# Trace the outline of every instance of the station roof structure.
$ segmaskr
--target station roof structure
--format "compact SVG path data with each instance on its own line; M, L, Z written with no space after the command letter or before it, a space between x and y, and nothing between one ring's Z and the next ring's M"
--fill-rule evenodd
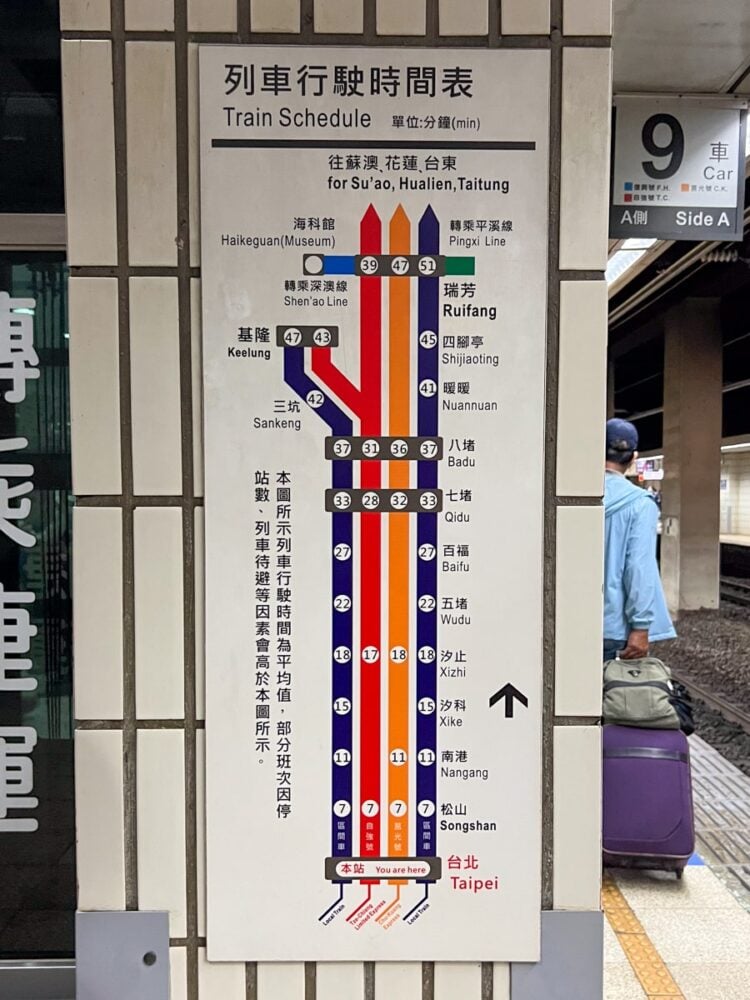
M745 240L736 243L696 242L644 239L610 240L607 274L609 289L609 354L615 368L615 406L617 414L637 421L644 449L661 447L661 419L663 388L663 314L684 297L716 297L721 299L724 352L724 437L750 433L750 278L750 207L745 209ZM708 6L701 0L615 0L613 37L614 93L664 93L710 95L747 95L750 100L750 4L729 0L716 0ZM750 205L750 158L746 158L746 206Z

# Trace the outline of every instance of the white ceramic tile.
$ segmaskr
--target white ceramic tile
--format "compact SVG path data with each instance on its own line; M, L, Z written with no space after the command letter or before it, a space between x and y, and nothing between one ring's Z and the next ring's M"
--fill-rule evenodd
M422 965L418 962L377 962L375 966L375 1000L418 1000L422 995Z
M205 573L204 568L205 560L204 507L196 507L194 515L194 584L195 616L194 637L195 643L196 719L205 719Z
M488 31L488 0L439 0L439 30L441 35L486 35Z
M606 416L606 390L607 316L608 302L606 281L592 281L562 282L560 288L560 319L557 454L557 495L562 496L601 496L603 491L604 432Z
M361 33L363 29L363 0L314 0L314 31L321 33Z
M78 889L78 908L82 910L121 910L125 908L125 873L123 759L122 733L118 731L92 731L82 730L75 733L75 769L76 857Z
M174 31L174 7L173 0L125 0L125 27L127 31Z
M536 34L548 34L550 30L550 0L501 0L501 31L503 35Z
M184 937L186 933L185 803L184 743L182 730L139 730L137 736L137 774L138 900L140 909L169 911L170 937Z
M236 0L188 0L188 30L195 32L209 31L226 32L235 32L237 28L237 5Z
M195 496L203 496L204 490L203 422L202 340L201 329L201 287L199 279L192 279L190 284L191 298L191 363L192 385L192 422L193 444L193 487Z
M606 267L608 247L609 151L611 104L611 50L603 48L564 48L563 60L559 266L563 269L593 269L602 270Z
M196 868L197 880L197 912L198 934L201 938L206 936L206 818L205 795L205 730L199 728L196 732L196 846L197 864Z
M170 983L169 1000L188 1000L187 977L187 955L186 948L182 947L172 947L170 950Z
M107 720L123 718L123 693L122 516L119 508L76 507L73 512L73 591L75 598L73 621L75 718L83 720L94 719Z
M133 471L133 488L136 495L179 495L182 491L179 324L177 279L166 277L134 277L129 280L130 300L130 349Z
M198 952L198 962L199 994L200 1000L246 1000L246 988L245 967L244 963L209 963L206 958L206 951L202 947Z
M305 993L304 980L304 963L257 963L257 1000L304 1000Z
M64 150L68 264L73 265L112 265L117 263L116 197L111 43L105 40L63 40L61 44L61 58L64 128L63 139Z
M111 4L110 0L60 0L60 24L61 30L68 31L87 30L106 31L110 29Z
M129 253L131 264L150 266L174 266L177 262L177 226L175 76L174 45L170 42L154 42L134 41L126 44L127 136L127 168Z
M493 968L493 993L492 1000L511 1000L510 967L510 963L494 963Z
M599 726L557 726L554 730L554 748L553 901L555 910L600 910L601 847L601 730Z
M200 267L200 178L199 161L200 157L199 138L198 64L198 45L191 42L188 46L188 156L189 174L188 183L190 262L193 267Z
M570 506L557 508L555 688L555 711L558 716L597 716L601 713L602 657L603 507L583 506Z
M361 1000L364 996L364 967L362 963L344 962L318 962L316 968L316 1000L340 1000L344 997L348 1000Z
M376 0L376 30L378 35L424 35L426 31L426 0Z
M251 0L251 29L256 32L270 32L297 33L300 29L300 0Z
M563 0L563 32L568 35L608 35L612 33L612 0Z
M122 488L121 467L118 302L118 284L115 278L72 277L69 281L68 319L69 329L70 396L73 492L78 495L112 495L120 493Z
M136 707L137 717L143 719L182 718L184 714L183 594L182 513L179 508L139 507L134 512L134 552Z
M479 998L481 994L481 963L456 963L436 962L434 966L434 1000L456 1000L461 997L470 998Z

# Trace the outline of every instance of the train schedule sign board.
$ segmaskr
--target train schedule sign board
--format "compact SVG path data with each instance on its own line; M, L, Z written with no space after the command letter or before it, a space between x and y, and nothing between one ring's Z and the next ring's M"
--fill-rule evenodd
M617 96L614 103L613 160L609 234L611 238L651 238L696 241L709 240L740 241L743 237L744 214L746 102L741 100L638 96Z
M538 960L540 920L543 423L547 278L548 52L209 46L200 49L206 556L208 944L210 960Z

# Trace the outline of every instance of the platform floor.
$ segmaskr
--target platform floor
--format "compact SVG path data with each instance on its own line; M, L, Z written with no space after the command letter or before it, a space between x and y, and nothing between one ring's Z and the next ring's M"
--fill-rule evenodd
M750 546L750 536L746 535L730 534L720 534L720 541L722 544L743 546L746 547Z
M636 1000L670 997L688 1000L750 1000L750 779L695 735L690 739L696 819L696 854L679 882L671 873L610 871L606 874L602 900L605 913L605 979L604 1000Z

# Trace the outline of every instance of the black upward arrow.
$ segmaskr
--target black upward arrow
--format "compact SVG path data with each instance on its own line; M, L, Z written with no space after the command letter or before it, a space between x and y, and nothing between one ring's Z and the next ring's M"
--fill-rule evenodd
M505 718L514 718L514 700L519 701L524 707L528 707L528 700L526 696L510 683L508 683L492 695L489 700L489 706L492 707L499 701L505 699Z

